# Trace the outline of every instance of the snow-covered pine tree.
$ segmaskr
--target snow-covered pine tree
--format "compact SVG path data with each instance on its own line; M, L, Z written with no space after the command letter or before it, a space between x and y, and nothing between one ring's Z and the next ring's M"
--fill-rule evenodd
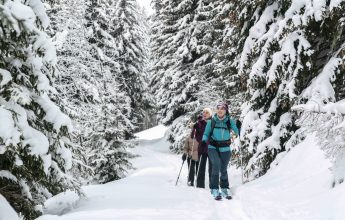
M163 22L167 14L163 12L164 4L163 0L152 0L152 5L155 10L154 14L151 18L150 41L149 47L150 51L150 59L152 63L149 69L149 76L150 81L149 83L150 91L153 93L158 90L160 86L160 82L164 74L163 73L167 66L168 65L166 61L167 51L168 48L163 47L165 41L169 40L169 37L173 35L165 36L169 33L166 33L164 28L167 24ZM157 97L154 95L156 107L159 108L158 101ZM163 60L164 62L159 62ZM163 33L164 30L164 34Z
M114 50L118 65L120 87L121 91L125 91L128 97L130 97L132 110L130 114L130 119L137 128L136 130L142 125L145 117L145 110L151 108L150 99L148 99L147 86L147 75L145 72L147 68L148 42L147 18L139 11L139 7L135 0L118 0L115 5L114 12L114 18L111 23L113 26L113 31L109 33L113 37L115 45ZM127 134L127 138L131 138Z
M304 100L302 92L329 62L330 58L322 55L333 42L329 38L336 40L329 29L327 20L331 15L329 5L336 5L336 1L319 1L319 4L309 4L294 0L290 2L282 1L253 1L243 6L240 15L245 14L248 33L241 54L238 65L241 76L243 82L247 82L248 89L247 94L248 99L244 106L242 114L244 116L242 138L247 155L245 159L247 164L246 171L254 177L262 176L270 167L272 162L279 153L286 150L286 145L297 128L295 121L295 115L290 111L293 106ZM320 45L327 47L320 50ZM318 57L323 57L322 63Z
M122 65L122 61L127 54L119 54L118 43L116 37L118 32L116 24L117 20L116 13L116 9L118 2L102 1L94 1L92 0L88 6L86 15L88 31L87 37L93 48L91 51L93 57L98 60L101 70L98 74L98 92L100 96L100 100L99 107L96 111L91 124L92 131L89 135L90 139L85 144L90 147L89 153L88 164L95 167L95 172L94 181L102 183L108 182L123 177L126 170L131 167L128 160L131 156L126 149L129 145L125 140L132 136L135 126L132 122L133 108L132 101L124 87L124 76L121 71ZM130 34L125 37L131 38ZM126 43L121 46L125 47ZM131 52L135 53L136 49Z
M92 46L88 41L86 37L85 17L86 3L80 0L60 0L52 2L49 13L51 20L51 26L53 30L54 37L53 39L57 49L59 76L59 80L56 81L56 87L61 96L60 106L62 106L69 115L73 121L74 131L72 137L78 151L76 153L78 163L74 167L74 171L75 175L81 177L86 180L93 176L92 171L87 165L87 156L86 154L91 147L85 143L89 143L90 135L92 132L92 123L89 119L94 118L101 102L98 86L101 80L100 76L101 69L98 60L92 54Z
M169 4L165 9L166 14L168 12L167 19L171 19L164 22L171 22L174 29L175 29L172 37L169 43L163 47L168 47L170 51L167 57L171 63L169 67L163 73L163 80L161 83L161 88L157 93L161 104L162 118L164 124L171 124L175 119L192 111L197 107L197 99L194 92L198 91L197 85L198 81L196 77L196 72L193 68L192 60L195 59L192 55L189 45L191 37L191 24L193 21L195 14L195 10L197 6L197 1L192 1L180 0ZM169 35L169 26L166 30Z
M90 135L90 144L98 144L92 146L92 150L88 152L89 165L94 168L95 175L93 179L100 183L104 183L122 178L124 177L127 171L132 168L132 164L127 160L132 157L132 154L128 153L126 148L130 146L130 142L124 142L125 135L125 131L130 130L127 126L132 124L129 120L129 115L125 113L130 112L131 106L130 107L131 100L127 98L125 92L119 91L119 86L115 80L117 77L112 74L106 65L103 70L103 79L102 81L103 87L100 88L101 98L100 108L93 120L92 131Z
M201 106L210 105L212 101L215 102L220 100L214 100L209 97L210 94L215 94L215 90L219 93L224 93L224 89L219 89L219 92L215 87L211 86L209 90L204 90L210 85L215 85L214 82L217 81L219 75L215 70L215 57L220 51L220 47L219 42L221 42L223 38L223 29L222 22L220 18L225 13L221 14L222 9L225 5L222 1L206 0L199 0L195 9L195 15L193 20L189 27L190 36L185 44L188 49L185 55L189 57L189 61L192 65L191 70L196 75L199 80L200 89L199 90L199 101ZM224 85L224 81L220 83Z
M179 1L172 1L166 0L164 1L155 1L156 14L152 30L152 54L154 58L154 63L152 71L151 87L156 97L159 111L159 118L165 125L171 125L168 138L172 144L171 149L177 152L181 150L182 143L188 126L188 123L197 111L199 106L197 98L198 85L197 68L193 68L193 62L203 55L196 53L197 47L195 40L191 35L193 30L192 25L195 16L195 12L199 1L187 1L183 0Z
M141 106L143 113L144 111L144 116L141 116L139 122L137 130L142 131L150 128L157 125L157 116L156 112L157 112L154 98L152 94L149 90L148 85L151 77L150 72L151 74L150 68L151 69L153 65L153 61L151 58L150 37L152 21L151 19L152 17L147 15L145 8L138 8L138 14L137 19L139 28L142 33L142 41L141 43L144 56L143 57L143 70L141 70L141 75L143 78L143 84L144 92L142 96L143 97Z
M297 122L300 127L290 141L289 148L295 142L308 135L314 135L319 142L321 147L326 151L326 155L333 161L333 165L332 169L334 176L333 186L343 183L345 179L345 109L345 95L344 91L345 75L344 61L345 45L345 27L344 20L345 4L332 1L324 8L322 20L313 20L307 29L309 33L309 40L315 51L313 55L312 65L315 76L304 90L299 98L300 105L292 107L296 112L301 114Z
M6 0L8 1L0 1L0 120L0 192L18 212L22 213L27 219L33 219L38 216L41 211L40 205L48 198L60 192L70 189L78 190L79 184L70 174L73 162L73 156L69 137L72 127L69 117L65 115L55 103L59 97L55 89L52 85L57 73L55 67L57 61L55 49L45 30L49 24L49 20L42 2L38 0L24 2Z
M244 92L246 91L246 87L241 85L237 64L239 59L241 49L245 39L242 29L245 25L240 22L240 16L238 13L239 1L235 0L236 1L215 1L213 11L212 9L213 18L211 21L214 28L215 41L213 43L213 47L215 50L214 58L212 62L214 67L213 66L211 81L214 86L228 103L230 112L234 119L239 119L241 111L241 106L244 101Z

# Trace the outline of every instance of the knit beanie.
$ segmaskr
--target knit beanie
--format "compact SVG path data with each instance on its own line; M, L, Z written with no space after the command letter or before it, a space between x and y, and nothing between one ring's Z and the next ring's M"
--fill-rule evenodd
M205 108L204 107L203 112L208 112L211 117L213 113L211 109L212 108L207 108L209 107Z

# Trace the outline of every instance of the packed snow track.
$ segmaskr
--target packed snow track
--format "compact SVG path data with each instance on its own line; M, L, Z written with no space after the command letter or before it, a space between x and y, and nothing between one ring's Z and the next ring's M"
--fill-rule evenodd
M139 146L130 150L134 153L140 155L132 161L135 168L126 178L103 185L95 185L83 187L87 199L80 199L73 193L69 192L60 194L47 201L46 206L46 214L38 219L39 220L164 220L297 220L324 220L328 219L340 220L345 214L340 207L345 202L343 198L336 197L338 193L344 195L345 187L339 187L332 191L329 187L329 180L331 176L329 169L330 162L324 158L322 151L317 148L313 140L309 138L305 143L297 146L288 154L283 157L276 167L270 170L268 174L258 180L242 185L240 171L233 167L229 168L231 190L234 195L233 200L216 201L212 199L208 189L200 189L187 186L187 165L183 167L179 184L175 186L176 179L182 163L180 155L175 155L169 152L169 145L165 140L164 135L166 128L162 126L158 126L137 134L139 141Z

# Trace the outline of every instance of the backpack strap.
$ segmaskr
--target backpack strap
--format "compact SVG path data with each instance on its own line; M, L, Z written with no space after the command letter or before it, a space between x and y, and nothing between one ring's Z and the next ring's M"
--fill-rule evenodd
M226 123L227 127L230 133L231 131L231 126L230 117L229 119Z
M211 131L209 137L211 138L213 134L213 131L215 127L216 122L212 117L211 120ZM226 122L227 130L229 130L230 133L231 131L231 123L230 125L231 121L230 123L230 117L229 120Z
M212 116L211 121L211 129L209 137L211 140L212 134L213 136L213 131L215 127L216 122L215 121Z
M239 134L241 133L241 129L242 123L240 120L236 120L236 127L238 128Z

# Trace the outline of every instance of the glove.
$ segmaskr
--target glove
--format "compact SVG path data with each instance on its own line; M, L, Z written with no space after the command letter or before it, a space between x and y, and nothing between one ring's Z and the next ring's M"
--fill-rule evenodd
M202 146L206 146L207 147L208 146L206 141L203 140L201 143Z
M182 156L182 160L185 161L187 157L187 154L185 152Z

